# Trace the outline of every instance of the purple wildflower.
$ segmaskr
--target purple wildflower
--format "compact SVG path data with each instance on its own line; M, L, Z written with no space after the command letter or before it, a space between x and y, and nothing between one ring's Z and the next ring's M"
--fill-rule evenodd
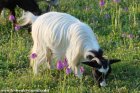
M20 26L18 25L17 26L16 24L15 29L17 32L20 28Z
M71 68L66 68L66 73L67 75L71 73Z
M32 59L34 59L38 56L37 55L36 53L32 53L31 56Z
M106 4L105 3L104 0L100 0L99 4L101 8L102 7Z
M14 21L15 19L16 18L12 15L9 16L9 21Z
M121 1L119 0L112 0L116 3L119 3Z
M65 57L63 64L64 67L68 67L68 63L66 58Z
M83 73L84 71L84 67L81 66L80 68L80 72Z
M57 68L58 70L62 70L64 67L64 66L61 60L60 59L57 63Z

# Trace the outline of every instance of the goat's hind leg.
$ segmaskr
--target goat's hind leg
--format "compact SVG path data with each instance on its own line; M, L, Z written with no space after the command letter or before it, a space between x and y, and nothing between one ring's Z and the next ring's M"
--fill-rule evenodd
M31 55L30 60L30 65L31 65L33 69L34 75L37 75L39 71L40 66L45 63L43 62L46 62L46 59L48 58L46 58L44 50L43 51L40 47L39 48L35 42L34 43L31 54L30 57ZM41 50L40 51L40 49L41 49Z
M48 61L44 63L46 64L48 69L54 69L54 64L53 66L52 60L53 58L51 49L47 48L47 55L46 53L47 60L45 61Z

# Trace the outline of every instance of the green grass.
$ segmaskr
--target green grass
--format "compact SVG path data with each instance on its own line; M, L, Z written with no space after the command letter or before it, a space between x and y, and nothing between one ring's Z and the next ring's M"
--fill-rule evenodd
M8 20L3 20L1 17L0 24L0 90L11 90L9 89L16 90L42 90L46 89L50 93L140 93L140 0L123 0L119 3L114 3L113 0L105 0L106 4L101 8L99 5L99 0L60 0L60 7L62 12L70 13L72 15L78 18L89 25L93 28L98 40L100 45L104 51L104 55L110 58L118 58L122 60L120 63L115 64L112 66L113 70L111 74L108 79L108 86L104 88L98 88L91 74L91 69L87 67L86 68L85 74L82 79L79 79L72 74L68 75L65 74L65 71L51 70L47 70L39 75L35 77L33 74L32 70L29 65L29 56L30 50L32 46L32 42L31 35L24 29L17 31L18 32L13 31L11 24ZM19 9L17 9L18 16L21 15ZM124 35L124 37L121 36Z

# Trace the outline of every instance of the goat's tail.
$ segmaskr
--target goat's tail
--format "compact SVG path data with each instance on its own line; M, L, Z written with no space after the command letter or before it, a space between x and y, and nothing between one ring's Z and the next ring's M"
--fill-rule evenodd
M31 24L32 25L38 17L39 16L36 16L30 12L23 12L23 13L22 17L18 20L20 23L19 25L21 26L25 26Z

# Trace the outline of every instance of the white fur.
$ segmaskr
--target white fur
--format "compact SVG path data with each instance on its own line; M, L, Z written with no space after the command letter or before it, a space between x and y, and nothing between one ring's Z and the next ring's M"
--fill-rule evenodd
M98 70L98 71L103 73L106 74L108 72L109 68L108 66L105 70L103 67L103 66L99 69Z
M92 55L90 56L95 57L95 53L94 55L93 53L89 51L87 52L86 53L84 56L85 59L88 55Z
M33 63L33 69L35 74L37 74L38 70L38 67L45 62L48 61L51 66L51 62L53 56L54 59L54 57L58 59L58 60L66 57L68 61L69 67L73 69L72 70L76 72L76 73L79 77L81 76L80 71L79 65L79 61L84 58L88 51L93 50L99 50L99 45L93 32L91 28L86 24L80 21L76 18L70 15L65 13L54 12L51 12L47 13L38 17L32 17L28 16L33 20L29 22L33 22L32 27L32 36L34 44L33 43L32 53L36 53L37 54L37 58L31 60ZM27 15L29 14L30 16L30 13L27 13L26 17L28 17ZM37 18L36 20L33 18Z
M107 85L105 80L103 80L100 84L100 86L105 87Z
M96 57L92 56L95 58L91 59L94 61L95 60L98 64L102 65L101 64L100 60Z
M21 23L20 26L24 26L25 25L34 23L34 22L37 18L39 16L34 16L31 12L27 12L23 11L22 17L18 20L21 21L23 21L22 25Z

